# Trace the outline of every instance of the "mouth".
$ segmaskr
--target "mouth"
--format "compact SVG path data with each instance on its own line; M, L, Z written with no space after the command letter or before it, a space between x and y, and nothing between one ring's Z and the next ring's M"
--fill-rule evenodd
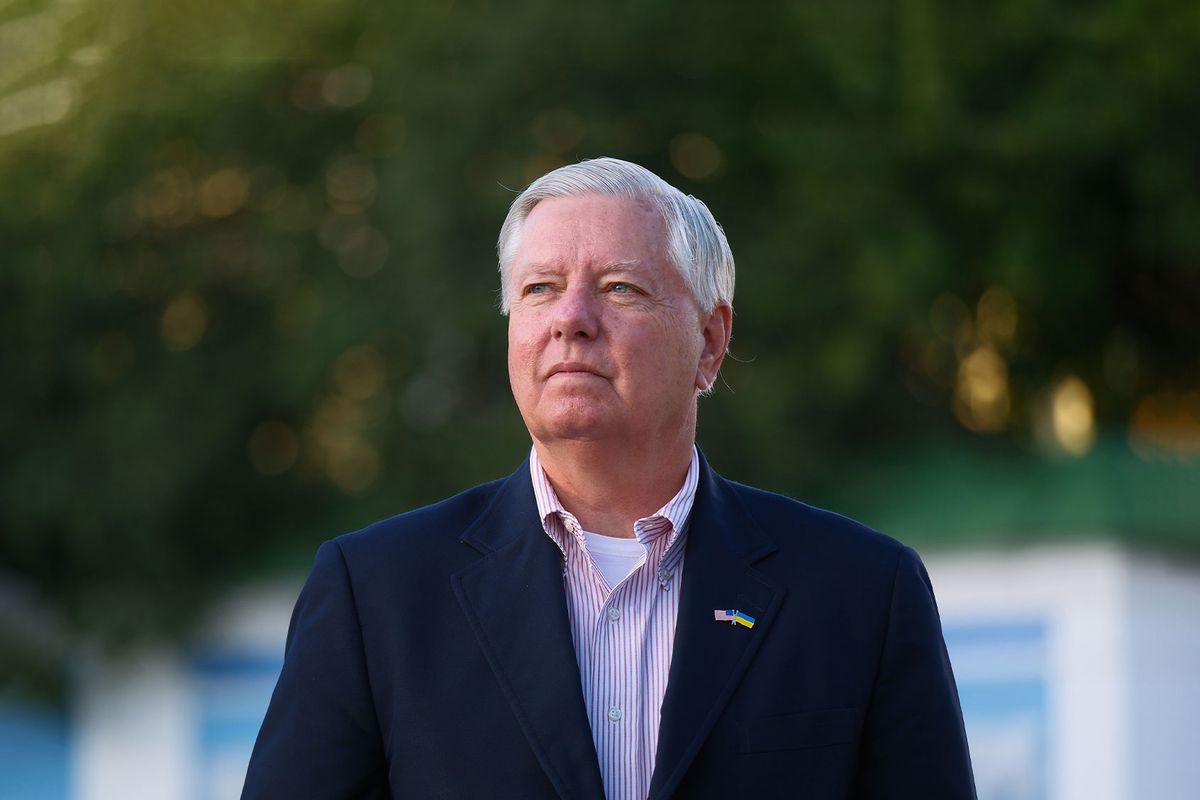
M586 376L605 377L595 369L585 364L577 362L563 362L554 366L549 372L548 377L562 376L563 377L581 377Z

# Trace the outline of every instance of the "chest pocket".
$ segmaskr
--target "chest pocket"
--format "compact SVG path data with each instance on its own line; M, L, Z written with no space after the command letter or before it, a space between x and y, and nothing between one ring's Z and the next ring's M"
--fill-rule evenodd
M805 711L772 716L757 721L747 725L741 738L741 752L747 753L814 748L853 743L858 725L858 714L855 708L842 708Z

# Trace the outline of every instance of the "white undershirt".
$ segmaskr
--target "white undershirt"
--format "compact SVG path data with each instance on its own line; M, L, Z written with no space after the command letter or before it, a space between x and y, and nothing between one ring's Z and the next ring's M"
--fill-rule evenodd
M646 554L645 546L635 538L624 538L612 537L586 531L582 531L588 552L608 584L610 589L614 589L640 565Z

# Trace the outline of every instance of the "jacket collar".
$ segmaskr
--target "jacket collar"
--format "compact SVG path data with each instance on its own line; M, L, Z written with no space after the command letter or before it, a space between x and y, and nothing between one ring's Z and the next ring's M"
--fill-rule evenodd
M712 471L702 456L701 473L685 557L681 596L668 683L664 700L655 767L651 782L650 798L668 798L674 792L729 701L771 627L786 590L753 566L777 550L772 539L747 511L738 488ZM752 628L715 622L714 610L738 610L755 618Z
M545 533L538 517L527 462L501 484L492 503L460 538L483 556L451 577L453 589L474 634L538 762L561 798L604 800L603 785L583 697L579 670L572 642L558 548Z

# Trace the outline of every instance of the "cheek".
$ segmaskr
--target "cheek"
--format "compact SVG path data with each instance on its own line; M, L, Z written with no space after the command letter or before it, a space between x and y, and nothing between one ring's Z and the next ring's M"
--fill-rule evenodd
M528 348L529 336L529 327L527 322L510 317L510 321L507 334L509 358L510 362L518 359Z
M510 336L508 350L510 367L532 364L536 359L538 348L535 342L520 338Z
M544 312L540 308L515 307L510 311L508 329L508 338L511 345L525 346L538 340L543 334L547 328Z
M515 391L523 390L528 391L536 376L541 348L537 339L531 336L531 331L528 325L510 326L508 340L508 368L510 383Z
M530 384L530 361L524 349L520 347L518 343L510 342L508 353L508 372L511 385L515 392Z
M686 320L677 320L660 332L654 350L672 371L693 372L698 363L703 346L702 337L698 331L692 331L693 324Z
M700 346L680 330L663 327L649 335L640 338L636 344L626 349L624 360L629 373L637 375L639 384L647 388L654 388L663 393L672 394L679 390L681 386L692 384L699 359Z

